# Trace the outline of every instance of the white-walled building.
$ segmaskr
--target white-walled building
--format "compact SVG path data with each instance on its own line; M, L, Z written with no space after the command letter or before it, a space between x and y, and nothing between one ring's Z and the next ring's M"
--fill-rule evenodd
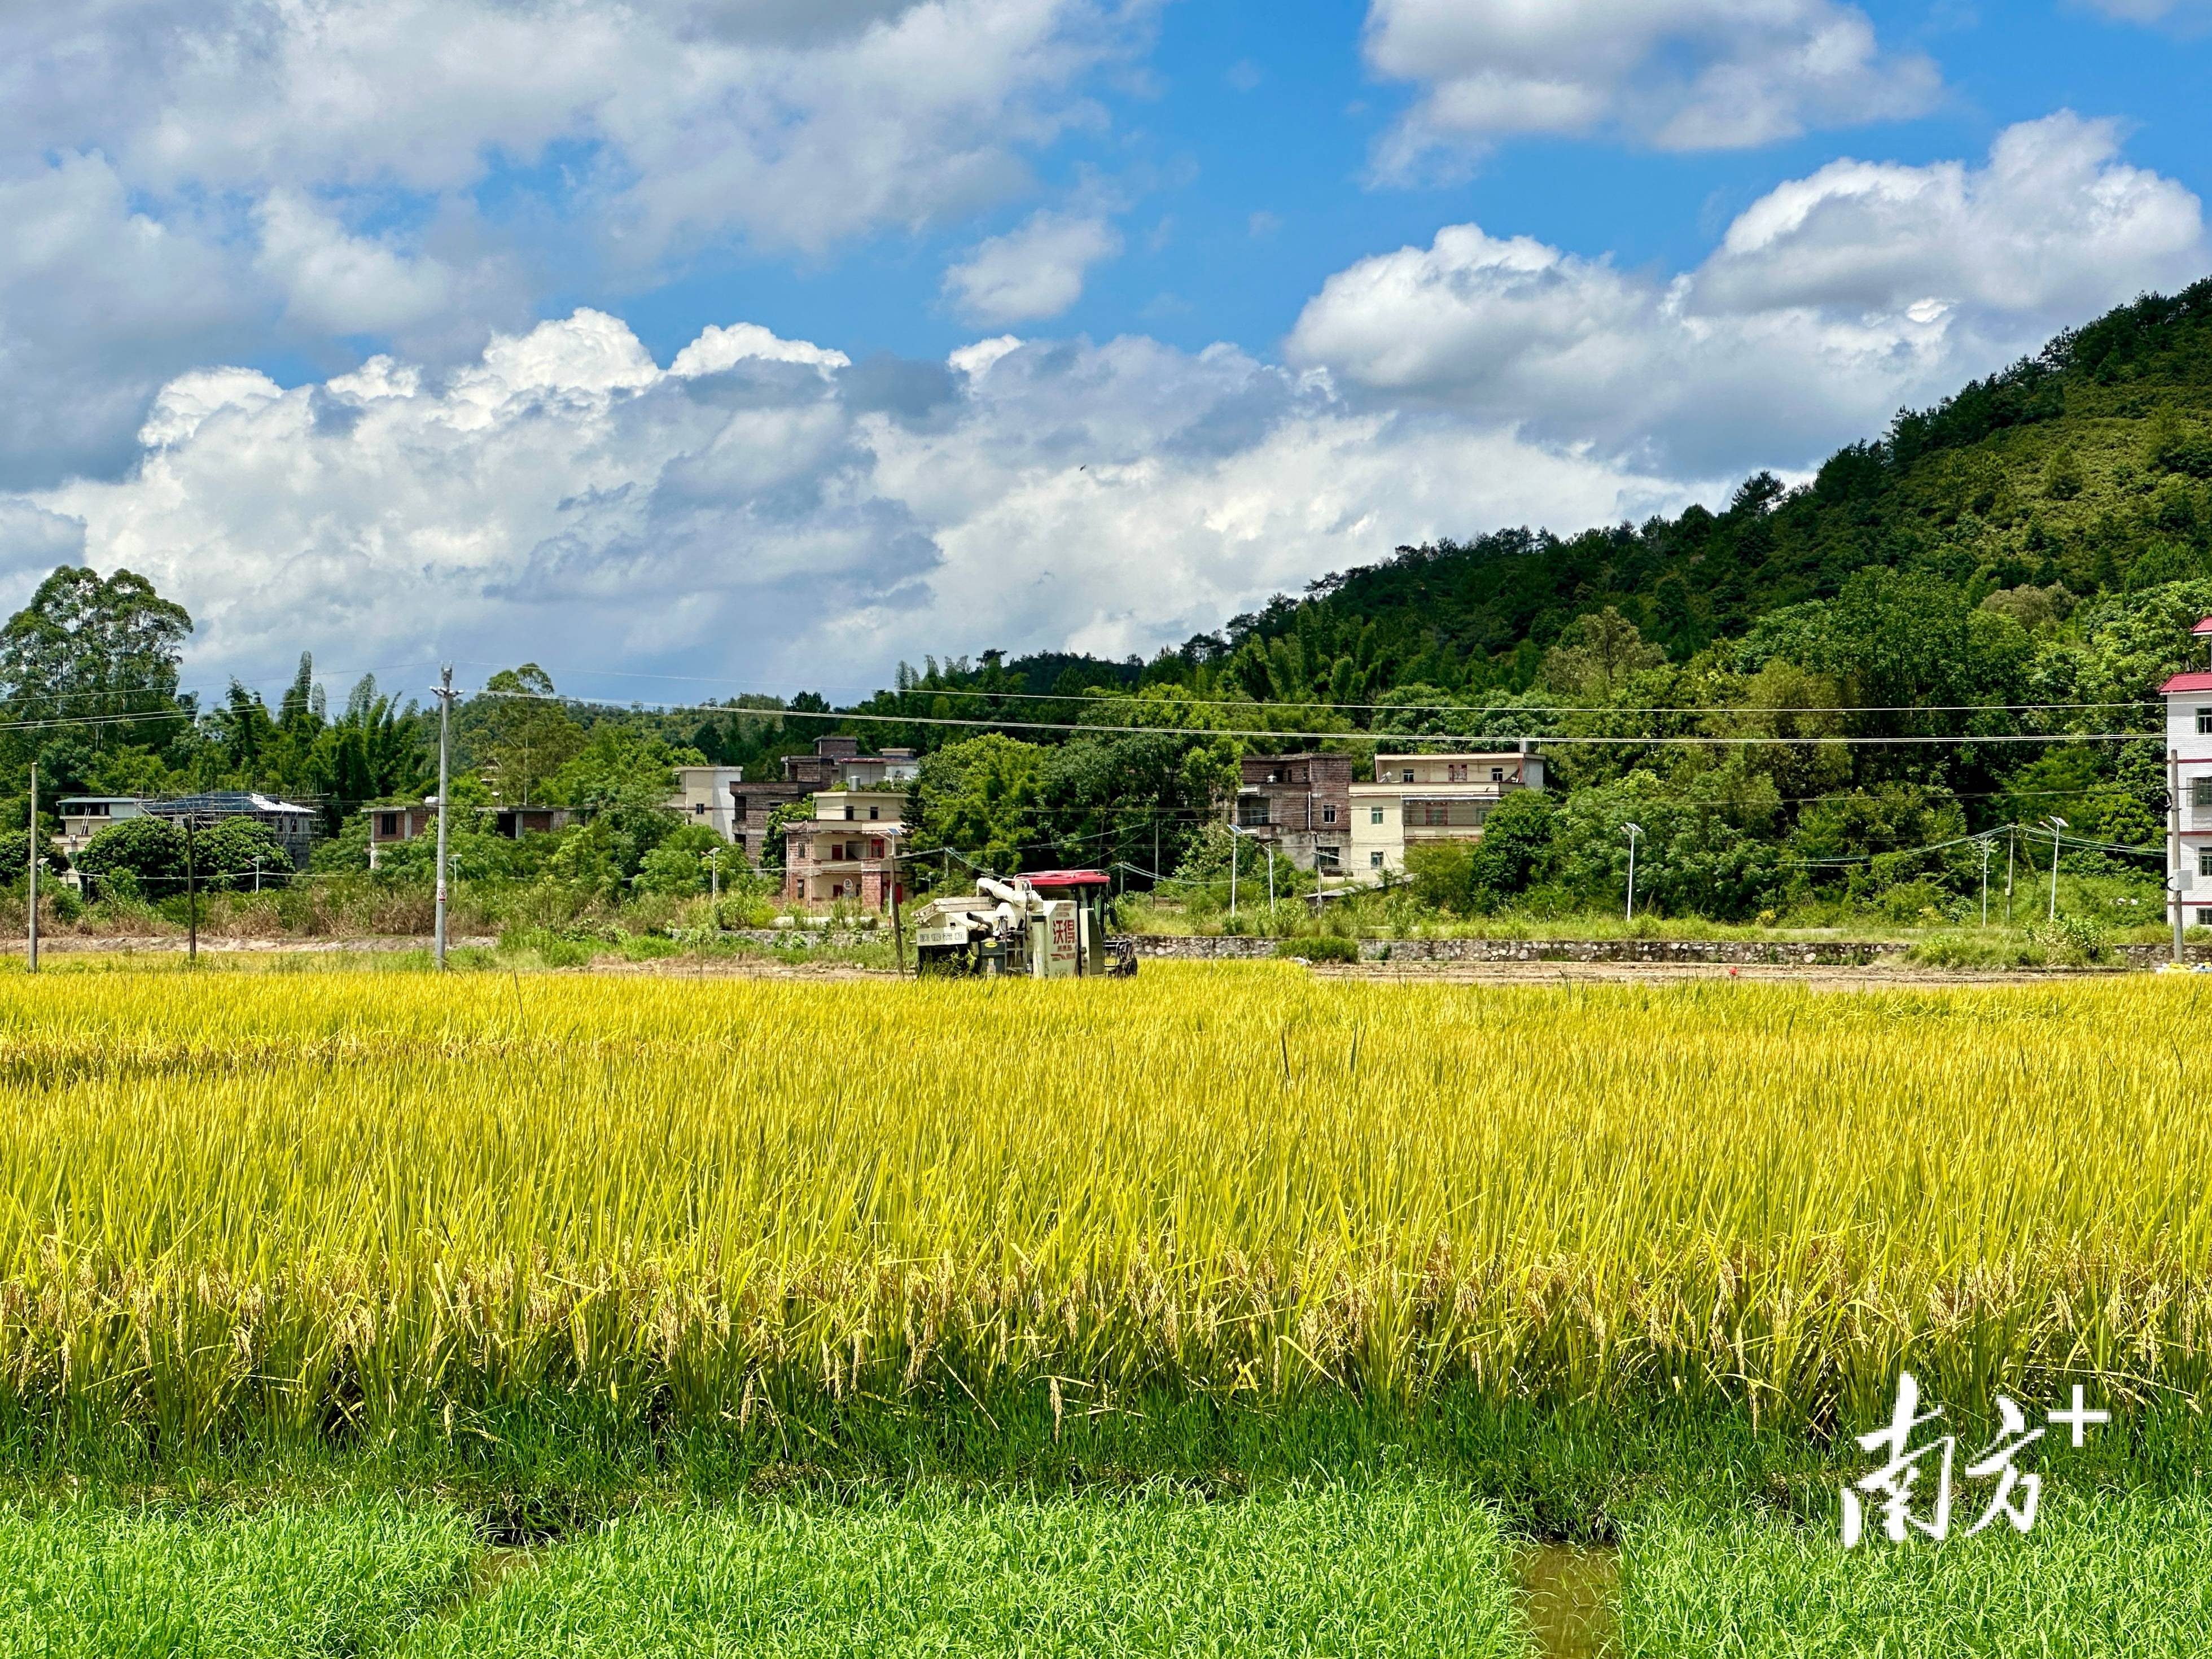
M2212 672L2195 671L2175 675L2159 688L2167 704L2167 739L2170 802L2168 863L2172 902L2182 907L2184 922L2192 926L2212 926ZM2191 632L2212 647L2212 618L2205 618Z
M668 803L669 809L683 816L685 822L709 827L726 842L740 841L745 818L732 787L744 782L743 767L702 765L677 768L678 793Z
M1350 785L1350 874L1371 879L1404 872L1407 846L1436 840L1479 840L1489 814L1509 793L1545 787L1544 759L1524 746L1518 750L1477 753L1379 754L1375 760L1375 781Z

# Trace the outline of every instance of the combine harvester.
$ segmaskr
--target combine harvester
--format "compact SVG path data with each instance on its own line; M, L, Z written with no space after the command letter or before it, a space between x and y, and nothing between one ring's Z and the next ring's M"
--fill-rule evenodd
M1063 871L978 881L975 895L935 897L916 913L916 972L921 974L993 976L1018 975L1038 978L1085 975L1133 976L1138 968L1132 939L1108 936L1106 915L1109 877L1094 871Z

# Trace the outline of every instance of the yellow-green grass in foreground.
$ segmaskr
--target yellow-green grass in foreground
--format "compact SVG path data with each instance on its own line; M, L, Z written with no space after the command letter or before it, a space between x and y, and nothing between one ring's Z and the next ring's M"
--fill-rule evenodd
M1944 1543L1878 1541L1846 1554L1832 1528L1811 1530L1748 1516L1656 1516L1629 1529L1623 1553L1620 1651L1628 1659L1688 1659L1692 1656L1826 1659L1888 1653L1930 1659L2191 1659L2204 1651L2212 1624L2212 1510L2201 1499L2165 1500L2058 1492L2024 1538L2001 1522L1990 1532Z
M223 1659L312 1659L374 1651L391 1634L457 1601L468 1588L479 1545L465 1517L435 1504L402 1504L387 1497L247 1511L174 1512L83 1504L40 1512L0 1510L0 1656L37 1656L41 1659L170 1659L170 1656L222 1656Z
M2078 1376L2127 1401L2203 1394L2212 1224L2203 981L2179 979L1832 995L1766 984L1487 988L1328 982L1273 966L1151 968L1135 982L794 984L556 977L202 975L155 969L0 980L0 1419L81 1437L136 1426L171 1444L228 1431L356 1438L416 1427L466 1438L479 1414L579 1401L659 1429L757 1424L827 1400L859 1412L890 1401L1081 1416L1162 1389L1264 1406L1352 1396L1416 1404L1445 1392L1621 1402L1711 1396L1773 1421L1856 1422L1883 1411L1901 1363L1958 1406L2002 1381L2037 1399Z
M1364 1655L1459 1659L1520 1659L1531 1650L1507 1551L1492 1512L1437 1487L1355 1491L1336 1486L1220 1504L1195 1504L1171 1497L971 1502L927 1493L848 1506L757 1504L637 1517L557 1547L446 1621L420 1625L393 1651L407 1659L555 1659L602 1651L657 1659L708 1652L807 1659L811 1656L1188 1656Z

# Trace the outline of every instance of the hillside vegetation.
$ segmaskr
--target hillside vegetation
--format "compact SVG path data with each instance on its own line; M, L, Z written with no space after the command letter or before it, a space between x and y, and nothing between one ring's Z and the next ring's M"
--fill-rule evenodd
M1106 664L1060 655L910 669L868 712L1265 731L1245 748L1325 745L1364 753L1374 738L1548 738L1562 805L1530 808L1513 860L1424 872L1425 896L1458 909L1571 907L1620 890L1626 821L1653 830L1648 877L1660 909L1734 917L1878 902L1901 917L1963 917L1981 851L1943 843L1999 832L2016 861L2022 833L2056 813L2083 843L2063 851L2069 867L2156 890L2159 862L2136 851L2158 842L2166 805L2160 745L2088 739L2156 729L2155 686L2197 657L2187 630L2212 608L2212 280L2118 310L1930 410L1901 413L1883 438L1841 449L1796 489L1764 472L1744 482L1728 507L1562 537L1523 527L1399 550L1382 563L1329 576L1146 663ZM1100 840L1098 814L1069 805L1041 781L1029 814L1001 823L1000 844L1043 843L1037 858L1066 856ZM920 724L898 735L927 750L945 733ZM2132 916L2145 896L2119 890L2101 900Z

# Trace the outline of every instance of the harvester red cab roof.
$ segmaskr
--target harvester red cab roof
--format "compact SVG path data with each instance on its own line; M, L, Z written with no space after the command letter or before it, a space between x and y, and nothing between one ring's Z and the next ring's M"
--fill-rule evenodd
M1110 885L1110 878L1106 873L1087 870L1030 872L1019 878L1035 888L1061 887L1092 887Z

